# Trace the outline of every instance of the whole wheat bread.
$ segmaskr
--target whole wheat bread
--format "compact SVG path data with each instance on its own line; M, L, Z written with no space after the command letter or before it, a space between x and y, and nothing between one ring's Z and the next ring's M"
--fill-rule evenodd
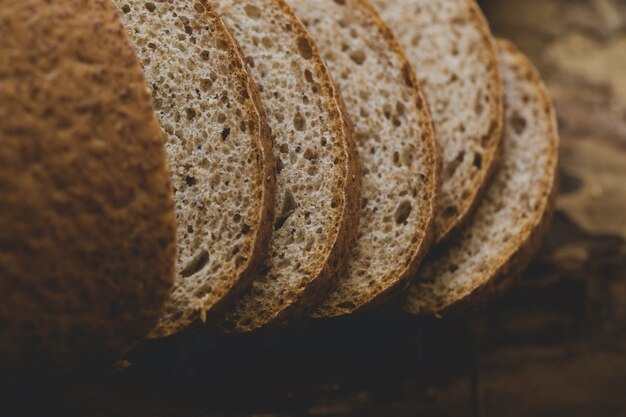
M405 284L414 273L430 243L438 188L439 161L437 145L430 115L411 66L391 31L381 20L371 5L363 0L348 0L341 2L330 0L290 0L291 5L314 37L340 89L355 128L355 137L362 163L362 199L358 237L351 254L348 274L340 279L337 286L314 311L313 316L326 317L350 313L385 301Z
M179 255L174 292L154 336L166 336L182 329L225 306L242 292L254 277L266 255L272 229L275 177L270 135L258 98L258 92L237 47L213 7L205 1L189 1L147 2L143 0L114 0L139 56L154 96L157 111L166 140L177 212Z
M435 228L435 241L441 242L455 230L471 212L495 167L502 128L502 91L495 44L487 23L474 0L373 0L383 18L392 28L406 50L409 61L413 64L429 105L443 153L443 179Z
M3 0L0 4L0 191L0 365L39 367L44 364L67 365L113 358L144 337L155 324L172 287L176 257L174 208L163 140L142 70L112 4L107 0Z
M458 308L481 301L485 295L500 289L525 266L536 250L547 227L556 186L558 135L555 113L546 89L530 61L508 42L499 41L500 64L504 83L505 122L504 126L502 166L489 187L474 216L461 230L459 236L450 242L450 246L427 263L409 289L403 303L403 308L412 313L439 314L449 309Z
M339 275L345 273L349 249L355 236L360 192L360 176L355 146L350 126L338 92L312 38L284 0L219 0L214 2L227 26L240 45L259 86L273 136L278 172L277 214L266 271L256 279L250 290L220 322L222 329L235 332L248 331L303 315L325 294Z

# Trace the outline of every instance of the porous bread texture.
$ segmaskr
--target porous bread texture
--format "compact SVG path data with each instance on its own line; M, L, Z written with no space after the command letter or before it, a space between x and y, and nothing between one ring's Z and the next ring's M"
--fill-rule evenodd
M176 254L174 209L163 140L142 70L111 2L100 0L2 0L0 6L0 189L0 367L32 367L39 374L50 366L61 369L96 365L119 356L144 337L156 323L173 283Z
M498 289L528 263L537 248L547 227L555 189L558 154L558 133L554 110L545 87L530 61L509 43L501 41L499 45L500 61L504 84L505 120L503 142L502 166L478 207L475 216L462 229L458 235L443 252L428 262L410 287L403 302L403 308L412 313L438 314L454 307L470 304L476 299Z
M313 312L313 316L326 317L347 314L384 301L398 289L403 288L405 282L415 271L430 242L438 187L438 152L430 115L411 67L394 37L369 4L361 0L333 1L290 0L290 4L315 39L341 91L354 126L356 142L362 162L362 199L358 236L350 257L348 274L340 279L336 287Z
M281 0L220 0L214 2L227 26L240 45L258 84L273 135L278 174L277 216L266 271L255 280L250 290L218 324L224 331L243 332L278 323L303 315L327 292L338 276L345 273L349 248L356 234L360 188L360 175L355 146L347 117L338 92L312 38L287 4Z
M272 229L275 177L270 134L256 96L258 92L237 47L213 7L204 1L189 1L147 2L143 0L114 0L139 56L155 100L157 113L164 131L175 197L178 229L179 255L176 280L172 298L153 337L163 337L179 331L217 311L242 292L253 277L266 255Z
M470 215L497 164L497 157L502 130L502 89L495 44L487 23L474 0L372 0L382 17L392 28L406 51L408 59L413 65L428 102L443 155L442 187L438 205L438 215L435 224L435 241L440 244Z

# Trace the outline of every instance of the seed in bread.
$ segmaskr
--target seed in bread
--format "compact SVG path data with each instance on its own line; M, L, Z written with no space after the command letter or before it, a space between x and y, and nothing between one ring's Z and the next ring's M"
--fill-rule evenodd
M272 217L275 176L269 131L257 97L256 87L235 44L212 6L202 1L146 2L142 0L115 0L127 30L139 56L155 100L157 112L165 135L175 197L178 228L179 256L176 281L172 298L154 336L167 336L221 309L245 289L265 258L272 229Z
M495 44L487 23L474 0L372 0L383 18L393 29L407 53L407 57L414 66L417 76L426 96L443 153L442 189L439 197L438 214L435 225L435 242L441 242L460 226L472 211L496 166L502 128L502 89Z
M477 302L494 290L500 290L529 260L536 250L547 227L554 195L558 155L558 134L554 109L539 75L530 62L511 43L500 41L499 46L501 70L504 82L505 122L504 126L502 166L488 189L475 214L445 250L428 262L410 287L403 302L403 308L412 313L436 314Z
M353 137L339 94L312 38L284 0L219 0L214 2L229 29L240 45L259 86L273 136L278 172L277 212L267 269L253 284L251 289L221 321L220 326L227 331L249 331L303 315L326 293L339 275L345 273L349 249L355 237L360 190L360 176Z
M81 0L3 0L0 4L0 151L0 367L18 365L39 368L45 364L64 367L113 359L144 337L154 327L172 287L176 255L174 209L163 139L141 68L112 4L107 1Z
M385 301L404 286L408 278L414 274L421 259L430 244L438 185L439 162L437 145L430 115L413 71L395 37L369 4L362 0L348 0L341 2L330 0L290 0L291 5L314 37L340 89L355 128L355 137L362 163L362 200L358 237L350 257L348 274L340 279L337 286L312 313L317 317L327 317L350 313Z

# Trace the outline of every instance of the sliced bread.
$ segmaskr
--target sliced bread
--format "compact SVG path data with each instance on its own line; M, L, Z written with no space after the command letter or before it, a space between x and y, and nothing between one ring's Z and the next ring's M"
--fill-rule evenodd
M126 36L113 5L108 1L80 0L3 0L0 4L0 222L0 367L19 366L38 367L51 364L66 366L116 357L144 337L155 325L172 286L176 256L174 208L163 139L139 62Z
M172 298L158 327L152 336L168 336L218 311L241 293L254 277L266 255L272 230L275 177L270 135L258 98L258 92L236 45L213 7L204 1L174 1L114 0L140 59L155 100L158 117L165 135L176 205L179 251L176 280Z
M414 273L431 240L438 186L439 162L437 145L430 115L412 69L394 36L369 4L363 0L348 0L341 2L330 0L289 0L297 14L314 37L341 91L355 128L355 137L362 163L362 199L358 236L350 257L348 274L341 278L337 286L312 313L316 317L326 317L350 313L383 302L401 288Z
M504 85L505 128L503 138L502 166L479 205L475 214L445 250L427 263L409 289L402 305L410 313L439 314L449 309L461 307L481 300L484 295L501 288L524 267L535 252L547 227L556 188L555 183L558 155L558 133L554 110L545 87L530 61L508 42L499 41L500 62Z
M502 129L502 90L495 44L487 23L474 0L373 0L383 18L393 29L407 53L408 59L414 66L421 86L426 96L443 153L442 189L439 197L438 214L435 225L435 241L439 243L452 233L471 212L495 167Z
M314 42L306 29L283 0L215 0L215 4L233 36L238 41L259 86L272 132L278 171L277 213L266 271L256 279L250 290L220 322L222 330L236 332L249 331L305 314L329 289L339 275L345 274L349 250L356 235L360 197L360 175L356 150L349 122L338 91Z

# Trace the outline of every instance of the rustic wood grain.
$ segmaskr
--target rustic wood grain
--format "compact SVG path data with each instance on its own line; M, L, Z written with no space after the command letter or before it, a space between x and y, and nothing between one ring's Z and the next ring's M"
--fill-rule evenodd
M554 224L541 254L515 286L481 313L460 319L431 320L411 318L392 307L374 313L330 321L306 321L294 327L267 334L229 337L206 333L142 345L131 354L132 368L105 376L84 378L76 382L63 381L41 382L25 391L12 389L10 406L39 415L91 416L180 416L470 416L493 417L520 416L626 416L626 2L618 0L486 0L481 3L495 34L512 39L533 59L547 82L557 106L562 139L561 160L561 189Z

